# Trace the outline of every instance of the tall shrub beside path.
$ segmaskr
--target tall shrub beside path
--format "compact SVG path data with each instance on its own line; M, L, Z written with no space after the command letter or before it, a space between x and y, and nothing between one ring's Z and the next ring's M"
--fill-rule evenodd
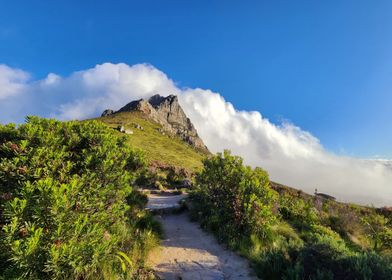
M131 278L138 266L139 258L147 244L143 243L147 236L153 235L148 229L140 228L140 224L144 224L143 197L131 187L140 169L145 165L142 154L129 148L123 139L117 136L106 126L97 122L62 122L34 117L28 117L26 123L17 127L11 124L0 127L0 225L1 229L0 254L0 277L7 279L100 279L114 277L121 279Z
M218 234L220 238L231 243L237 243L239 239L248 238L252 235L255 235L259 238L264 239L268 238L269 228L276 218L273 212L273 204L276 194L270 189L268 174L260 168L253 169L249 166L245 166L241 158L236 156L232 156L229 151L225 151L205 160L203 170L197 177L197 187L195 191L192 195L194 208L193 212L202 223L202 224Z
M317 197L307 195L301 198L301 192L295 190L295 193L283 191L277 193L270 188L268 174L262 169L245 166L240 157L231 155L229 151L224 151L204 160L202 170L196 179L196 188L191 194L191 201L190 205L192 216L200 222L203 227L211 231L222 241L250 260L255 271L262 279L356 279L381 280L392 279L392 267L390 218L386 215L377 214L375 210L368 207L352 207L346 204L327 200L319 201ZM373 248L363 247L360 240L369 241ZM348 220L354 227L347 225ZM360 238L353 238L354 234Z

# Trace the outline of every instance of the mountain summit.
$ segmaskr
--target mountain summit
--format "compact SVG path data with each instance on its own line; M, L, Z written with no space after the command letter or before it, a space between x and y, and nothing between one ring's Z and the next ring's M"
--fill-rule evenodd
M178 97L174 95L170 95L165 97L158 94L151 97L147 100L142 99L133 101L127 104L119 110L115 112L111 110L105 110L101 116L105 116L122 112L130 112L139 111L149 118L161 125L165 131L178 136L184 141L196 148L204 151L208 151L208 149L202 140L198 135L197 131L189 118L185 114L178 101Z

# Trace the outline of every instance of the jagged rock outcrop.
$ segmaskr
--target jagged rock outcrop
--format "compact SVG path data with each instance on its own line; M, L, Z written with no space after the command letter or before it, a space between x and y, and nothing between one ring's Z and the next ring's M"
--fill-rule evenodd
M101 115L101 117L103 117L111 115L115 112L114 111L110 109L106 109Z
M142 99L130 102L115 113L121 112L140 111L154 121L162 125L163 129L170 133L178 135L183 140L196 148L207 151L209 151L202 140L198 135L196 130L190 119L186 115L180 105L177 96L171 95L164 97L159 95L155 95L147 100Z

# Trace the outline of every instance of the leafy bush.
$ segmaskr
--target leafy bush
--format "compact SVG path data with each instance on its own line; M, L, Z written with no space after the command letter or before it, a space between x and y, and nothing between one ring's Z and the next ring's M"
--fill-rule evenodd
M378 214L370 208L348 205L332 201L326 201L280 186L275 188L279 194L271 190L269 185L268 174L260 168L253 169L243 165L242 159L225 152L204 160L204 168L196 178L196 188L191 194L191 213L202 225L216 234L218 238L239 251L246 257L251 260L256 271L263 279L392 279L391 236L391 222L389 216ZM367 250L353 241L359 238L372 240L374 250Z
M191 187L192 178L194 177L194 173L187 169L158 161L149 162L148 167L144 169L136 182L137 185L144 188L155 188L161 190L170 189L187 188Z
M142 263L146 250L154 243L155 237L152 231L153 225L143 209L146 199L131 187L141 169L145 164L142 153L129 148L122 138L115 136L111 129L97 122L62 122L34 117L28 117L26 124L18 126L12 125L0 126L0 215L1 239L0 246L0 275L6 279L96 279L111 278L124 279L131 278Z
M373 246L374 250L378 251L387 250L392 250L392 229L389 224L391 220L384 216L376 214L372 214L374 215L369 215L362 218L362 220L366 226L369 237L373 240Z
M243 238L249 238L252 234L257 236L262 239L266 239L269 234L269 229L275 219L273 212L273 203L275 198L275 194L269 187L269 181L268 174L260 168L253 169L248 166L244 166L241 158L230 155L230 152L226 151L222 154L219 154L203 161L204 168L200 174L196 177L196 191L192 193L193 203L194 207L193 212L202 222L206 226L217 233L223 239L227 241L231 239L238 241Z
M253 259L255 263L255 268L259 275L269 279L353 279L391 279L392 271L392 260L381 256L373 252L355 252L346 247L342 241L335 240L330 236L319 236L318 240L308 243L301 247L293 246L266 249L257 259Z
M320 221L319 211L310 203L301 198L296 198L294 199L288 195L284 195L280 197L279 205L280 205L279 211L283 218L288 221L299 230L303 230L308 228L312 225L319 223Z

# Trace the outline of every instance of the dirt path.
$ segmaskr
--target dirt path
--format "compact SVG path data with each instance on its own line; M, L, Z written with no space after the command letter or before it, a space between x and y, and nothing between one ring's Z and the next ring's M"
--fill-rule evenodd
M146 208L152 210L156 210L174 208L178 208L179 206L179 201L182 199L186 197L186 195L185 194L177 195L172 195L168 194L166 195L154 194L150 194L148 195L149 199Z
M215 238L201 230L197 224L190 222L187 213L175 215L171 215L157 216L157 219L162 223L165 234L165 237L160 247L151 252L149 259L149 263L161 279L171 280L172 279L181 279L185 280L192 279L214 280L223 279L258 279L254 276L251 276L252 272L247 261L218 244ZM156 204L156 198L152 197L152 203ZM170 200L175 199L171 196ZM164 198L163 201L168 202Z

